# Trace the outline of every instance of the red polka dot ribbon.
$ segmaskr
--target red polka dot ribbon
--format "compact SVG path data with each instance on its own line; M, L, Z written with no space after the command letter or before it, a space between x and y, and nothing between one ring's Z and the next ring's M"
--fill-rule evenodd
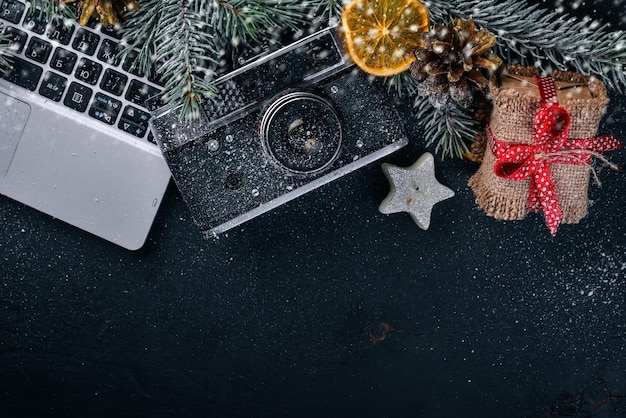
M529 145L507 143L500 141L493 136L491 129L487 126L487 134L490 147L497 160L494 166L494 172L498 177L516 180L524 180L530 178L530 190L527 211L543 211L550 233L555 236L563 215L556 188L551 177L550 168L551 164L589 165L592 155L617 149L622 145L613 136L605 135L583 139L568 139L570 117L566 109L558 106L557 91L552 77L536 76L541 96L541 106L534 119L534 130L535 144Z

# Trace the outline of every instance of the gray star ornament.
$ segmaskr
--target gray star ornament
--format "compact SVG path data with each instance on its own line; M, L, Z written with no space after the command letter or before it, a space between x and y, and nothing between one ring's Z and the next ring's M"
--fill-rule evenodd
M454 196L454 191L443 185L436 180L435 176L433 155L425 152L417 161L410 166L405 168L386 163L382 163L382 169L390 184L390 191L386 198L380 203L379 211L384 214L407 212L419 227L425 231L429 228L432 209L435 204Z

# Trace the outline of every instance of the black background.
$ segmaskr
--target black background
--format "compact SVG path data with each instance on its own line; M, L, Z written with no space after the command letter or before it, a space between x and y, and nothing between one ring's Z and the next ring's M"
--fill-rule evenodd
M171 184L146 246L137 252L126 251L0 196L0 411L1 416L117 417L192 416L229 417L361 416L366 417L621 417L626 416L626 224L624 171L601 170L602 187L590 186L591 213L577 225L561 225L557 237L551 237L540 213L519 222L496 221L482 213L466 183L478 166L467 161L436 159L437 178L457 195L435 206L429 231L420 230L406 214L381 215L377 208L389 188L377 162L241 226L216 240L202 240L176 187ZM412 144L387 160L400 165L409 165L425 151L410 111L401 107ZM623 96L614 92L601 131L626 141ZM619 28L623 6L612 1L588 2L569 12L603 18ZM626 150L606 154L615 164L626 167ZM373 345L368 332L387 337ZM381 333L385 323L394 329Z

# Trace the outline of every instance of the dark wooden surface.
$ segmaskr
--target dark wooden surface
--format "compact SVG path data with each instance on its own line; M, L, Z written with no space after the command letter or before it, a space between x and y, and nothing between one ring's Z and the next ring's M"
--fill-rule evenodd
M214 417L289 417L300 416L429 417L626 417L626 184L623 171L601 170L602 187L590 186L591 212L579 225L563 225L554 239L538 213L521 222L501 222L488 217L477 207L467 181L477 167L468 161L436 161L437 178L457 195L435 206L429 231L421 231L406 214L381 215L376 208L388 190L379 163L368 166L238 228L217 240L203 241L175 187L170 187L146 246L138 252L128 252L0 196L0 404L2 416L115 417L207 416ZM615 93L601 131L626 140L623 97ZM406 166L424 153L414 126L407 118L412 144L387 160ZM614 163L626 167L625 149L607 154Z

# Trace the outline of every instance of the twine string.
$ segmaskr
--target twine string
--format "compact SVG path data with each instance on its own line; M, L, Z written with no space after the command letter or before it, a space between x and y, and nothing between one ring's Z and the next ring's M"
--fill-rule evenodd
M594 178L596 184L600 187L602 185L597 172L598 170L591 163L586 161L581 157L575 154L582 154L595 157L601 161L606 166L614 170L619 170L619 166L613 163L600 153L592 150L584 149L575 149L571 150L561 150L550 152L540 152L534 155L536 160L542 159L546 159L552 156L563 156L571 158L583 165L589 168Z

